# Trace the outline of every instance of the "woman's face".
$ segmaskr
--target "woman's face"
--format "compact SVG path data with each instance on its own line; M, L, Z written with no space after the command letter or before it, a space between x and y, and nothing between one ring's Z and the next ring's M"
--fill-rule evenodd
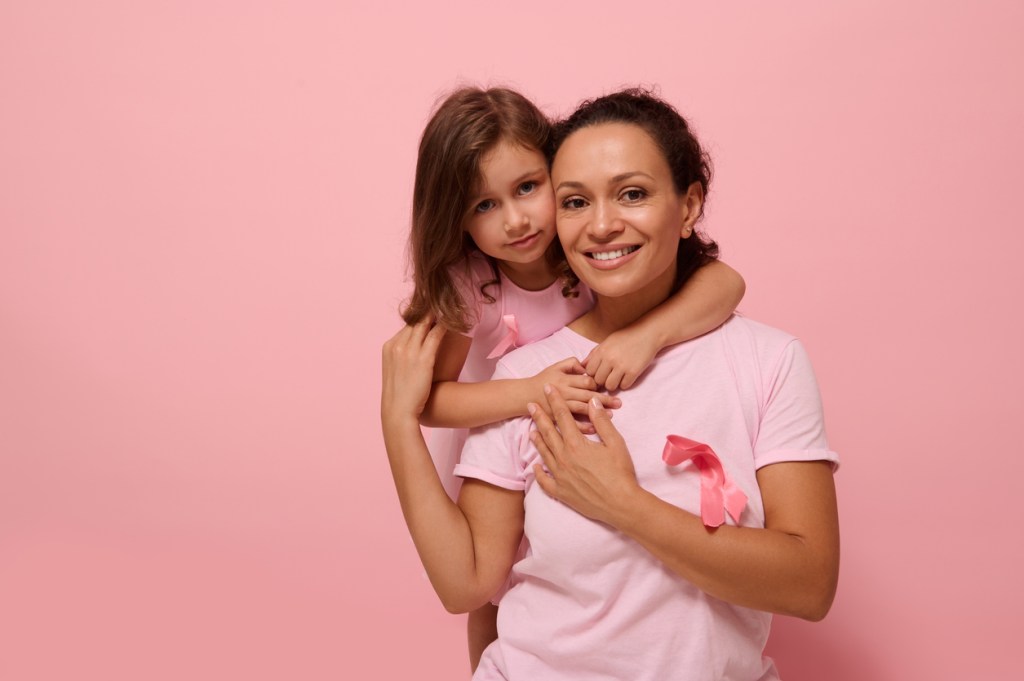
M678 240L689 236L697 216L688 192L680 196L675 189L668 163L652 138L639 126L622 123L606 123L583 128L571 134L558 150L552 165L552 181L555 188L557 231L570 265L582 281L600 295L614 297L640 292L651 286L664 286L666 297L674 281Z

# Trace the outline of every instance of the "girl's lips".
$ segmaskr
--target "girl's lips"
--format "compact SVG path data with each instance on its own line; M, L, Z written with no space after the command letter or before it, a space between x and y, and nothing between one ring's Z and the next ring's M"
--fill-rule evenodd
M594 252L585 252L586 261L588 265L596 269L603 270L608 270L615 269L630 261L640 250L641 246L633 246L616 249L620 252L624 252L624 254L613 258L600 260L594 257ZM610 251L603 251L607 253Z
M508 247L519 249L525 249L529 248L535 244L539 238L542 232L538 231L529 236L507 244Z

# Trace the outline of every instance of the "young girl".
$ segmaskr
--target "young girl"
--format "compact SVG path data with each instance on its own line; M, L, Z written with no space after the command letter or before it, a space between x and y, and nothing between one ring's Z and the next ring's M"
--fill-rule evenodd
M744 293L743 279L729 267L715 260L698 270L677 294L633 324L609 336L581 362L567 357L529 378L488 381L500 356L515 347L541 340L590 309L594 297L584 285L575 285L556 238L554 193L545 156L550 134L549 120L527 99L513 90L464 88L449 95L431 118L421 140L415 177L410 251L415 289L402 317L410 326L429 316L447 330L436 358L433 387L422 415L422 424L434 427L430 450L441 481L452 500L457 497L461 479L453 475L468 429L527 414L527 404L544 404L544 384L555 385L574 413L586 415L588 402L594 397L611 410L622 404L612 392L630 388L661 349L709 332L729 318ZM496 606L486 606L470 615L468 629L471 665L475 669L484 648L496 638ZM592 255L598 261L623 255L614 250Z

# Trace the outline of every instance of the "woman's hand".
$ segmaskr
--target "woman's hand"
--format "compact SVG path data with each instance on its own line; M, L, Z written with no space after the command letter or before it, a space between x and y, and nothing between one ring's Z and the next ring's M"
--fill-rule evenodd
M644 372L660 349L652 334L643 332L637 329L625 328L611 334L588 355L582 362L587 374L608 391L630 388Z
M600 441L593 441L583 436L575 426L568 404L556 388L548 386L545 393L555 422L537 405L531 404L529 409L537 428L530 437L540 453L547 471L538 464L534 466L535 480L548 495L566 504L584 516L613 525L616 517L625 509L630 507L629 497L640 489L636 479L634 466L626 444L611 422L609 413L594 399L588 403L590 421L594 424Z
M438 348L446 330L441 325L434 325L432 318L428 317L414 325L405 327L384 344L382 351L382 395L381 402L382 416L386 418L411 417L418 420L423 411L433 384L433 370Z
M621 400L598 391L597 382L587 374L583 366L577 359L571 357L555 363L528 380L530 387L528 401L539 405L551 416L552 412L545 397L545 387L549 385L555 387L563 398L571 414L588 415L588 403L596 397L605 409L621 407Z

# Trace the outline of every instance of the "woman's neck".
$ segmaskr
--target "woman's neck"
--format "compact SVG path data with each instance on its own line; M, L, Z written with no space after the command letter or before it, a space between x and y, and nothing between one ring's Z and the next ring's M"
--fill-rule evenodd
M609 335L630 325L664 302L671 294L675 279L675 264L664 273L638 291L618 297L606 296L596 292L596 302L591 310L568 325L571 330L597 343L603 342Z

